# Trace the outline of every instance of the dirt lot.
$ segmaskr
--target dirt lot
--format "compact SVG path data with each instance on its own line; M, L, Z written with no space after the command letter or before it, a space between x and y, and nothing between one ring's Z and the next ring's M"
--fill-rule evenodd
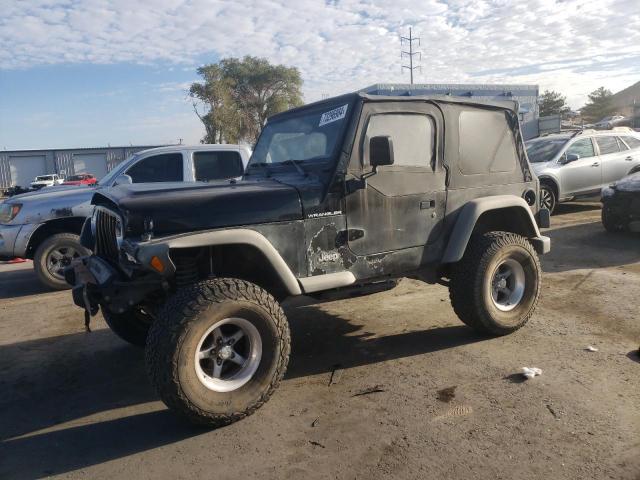
M544 286L539 309L527 327L511 336L495 339L478 336L458 321L449 305L447 289L404 280L396 289L376 295L320 305L287 308L293 335L293 351L288 374L273 398L256 414L234 425L210 432L180 423L158 400L145 375L142 352L113 336L100 318L94 322L94 333L84 333L82 312L71 306L69 292L45 293L38 286L29 264L0 266L0 479L54 476L73 478L389 478L640 479L640 359L634 352L640 342L640 237L606 234L600 225L597 205L576 204L563 207L553 219L553 253L543 258ZM542 368L543 375L523 383L517 373L523 365ZM364 395L355 395L372 386L382 391ZM599 348L599 352L584 351L589 344Z

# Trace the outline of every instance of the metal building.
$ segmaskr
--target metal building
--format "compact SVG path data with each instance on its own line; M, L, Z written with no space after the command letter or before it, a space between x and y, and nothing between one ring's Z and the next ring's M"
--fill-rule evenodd
M376 95L408 96L415 95L449 95L484 100L514 100L518 102L520 119L523 136L525 140L538 136L538 124L539 110L538 105L539 87L535 85L480 84L375 84L360 90L366 93Z
M17 185L27 188L36 176L56 173L66 177L78 173L90 173L100 179L116 165L137 151L155 147L156 146L127 146L125 147L83 148L67 149L25 150L5 151L0 151L0 188L6 188Z

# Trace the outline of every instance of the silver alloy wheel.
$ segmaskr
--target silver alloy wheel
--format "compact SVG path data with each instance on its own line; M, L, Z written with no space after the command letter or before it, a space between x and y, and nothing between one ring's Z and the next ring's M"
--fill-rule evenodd
M555 200L552 191L544 187L540 189L540 206L549 210L552 211L555 205Z
M80 257L80 253L72 247L58 247L49 252L46 259L46 266L47 270L52 276L58 280L64 280L64 268L70 266L72 259Z
M509 257L497 266L492 276L491 291L492 299L495 306L502 311L511 311L518 305L524 296L525 288L525 274L524 269L518 261Z
M195 369L198 378L205 387L216 392L230 392L243 386L253 377L260 363L262 352L262 343L260 335L256 327L246 319L233 317L221 320L210 327L203 335L198 343L195 354Z

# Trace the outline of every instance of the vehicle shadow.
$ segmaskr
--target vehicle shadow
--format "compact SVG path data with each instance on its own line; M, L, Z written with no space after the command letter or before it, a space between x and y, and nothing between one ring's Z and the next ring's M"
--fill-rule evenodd
M608 267L632 264L640 261L640 235L631 233L610 233L606 231L600 222L594 222L555 228L548 230L543 234L551 236L551 252L541 257L544 272L562 272L577 269L587 269Z
M601 204L593 200L589 202L578 202L562 203L557 205L553 215L554 217L564 215L583 212L597 210L601 210ZM552 225L553 223L553 217L552 218Z
M160 405L138 406L136 414L124 409L121 416L114 409L157 401L158 397L148 381L143 362L143 352L118 340L107 330L99 330L89 334L75 334L21 343L0 347L0 446L0 478L33 478L69 472L183 440L209 431L188 425ZM487 339L464 326L431 328L427 330L395 333L387 336L377 336L365 330L366 326L353 324L348 319L329 314L317 306L287 308L292 333L292 353L289 370L282 388L286 388L286 380L331 371L338 363L342 369L394 359L429 353ZM88 338L97 347L87 347ZM35 361L38 355L46 361Z
M3 265L0 271L0 299L16 298L52 292L39 282L33 270L33 265L31 261L26 263L14 265Z

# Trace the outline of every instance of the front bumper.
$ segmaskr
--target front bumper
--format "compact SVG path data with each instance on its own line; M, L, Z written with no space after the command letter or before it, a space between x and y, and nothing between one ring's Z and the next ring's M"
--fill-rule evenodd
M550 237L539 235L541 236L530 238L529 240L538 254L542 255L550 252L551 248L551 241Z
M128 276L101 258L94 255L75 260L70 268L65 271L65 279L72 287L72 295L75 304L93 314L97 312L99 305L115 313L122 313L134 306L142 303L149 294L155 292L165 292L168 288L168 283L159 275L147 272L134 271L132 275Z

